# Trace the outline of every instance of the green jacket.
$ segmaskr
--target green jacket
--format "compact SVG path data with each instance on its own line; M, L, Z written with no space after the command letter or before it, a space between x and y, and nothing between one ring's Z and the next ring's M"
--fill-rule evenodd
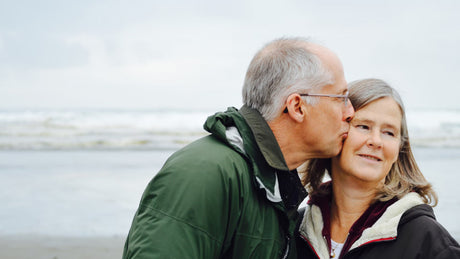
M267 123L256 110L243 106L240 111L230 107L226 112L218 113L208 118L204 126L211 134L192 143L173 154L146 188L135 216L124 247L123 258L296 258L294 233L297 217L297 207L306 195L295 171L289 172L280 149L274 136Z

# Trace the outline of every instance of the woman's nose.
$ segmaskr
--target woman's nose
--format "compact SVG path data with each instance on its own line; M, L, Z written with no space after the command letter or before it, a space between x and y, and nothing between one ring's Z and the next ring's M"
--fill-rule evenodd
M382 141L381 137L380 132L376 131L372 131L370 135L368 137L367 144L374 147L379 148L382 146Z

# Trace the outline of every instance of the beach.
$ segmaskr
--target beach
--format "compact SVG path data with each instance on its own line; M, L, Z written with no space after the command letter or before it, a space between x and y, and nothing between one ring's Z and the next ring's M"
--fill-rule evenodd
M0 250L3 258L121 258L124 241L144 188L159 169L174 149L158 150L76 150L0 151L0 201L3 207L0 213ZM438 220L456 239L460 241L460 225L456 217L460 212L460 200L456 194L460 179L460 148L437 148L415 147L415 155L423 172L438 193L440 201L435 211Z
M147 151L56 151L0 151L0 201L3 207L0 211L0 250L2 259L31 258L31 259L84 258L90 259L121 258L124 243L131 221L140 199L143 189L173 150Z
M0 243L1 259L79 259L83 258L88 259L108 259L121 258L123 248L124 238L118 237L65 237L43 236L33 236L26 235L22 236L4 236L0 237Z

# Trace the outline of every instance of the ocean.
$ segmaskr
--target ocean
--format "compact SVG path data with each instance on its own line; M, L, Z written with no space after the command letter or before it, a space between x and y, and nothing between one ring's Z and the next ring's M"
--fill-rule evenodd
M147 150L176 149L196 138L206 134L202 128L205 119L215 112L186 110L47 110L0 110L0 150ZM421 109L407 110L407 119L411 138L411 142L414 146L435 147L460 147L460 110Z
M169 155L186 144L206 134L202 128L205 118L215 112L186 110L140 110L136 111L116 110L2 110L0 114L0 202L2 206L0 213L0 235L38 235L80 237L99 236L125 236L127 232L145 186L161 167ZM435 209L438 220L456 239L460 241L460 225L456 217L460 212L460 199L456 193L460 180L460 112L455 110L420 110L407 111L410 135L416 158L424 174L438 192L440 203Z

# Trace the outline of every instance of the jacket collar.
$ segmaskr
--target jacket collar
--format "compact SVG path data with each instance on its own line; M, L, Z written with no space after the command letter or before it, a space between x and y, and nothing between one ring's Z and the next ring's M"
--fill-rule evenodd
M276 140L270 128L264 119L257 110L244 106L239 110L233 107L228 108L226 112L220 112L208 117L204 125L205 130L211 133L218 138L227 143L244 156L248 161L252 169L252 173L255 178L257 186L261 189L265 190L267 199L279 206L282 200L280 192L278 177L276 171L288 171L287 165L285 164L283 156Z
M386 210L380 218L376 221L374 225L364 230L361 237L352 244L350 250L360 246L364 244L379 240L389 239L396 238L401 218L405 212L414 207L418 205L424 204L422 197L418 193L414 192L410 192L390 206Z
M251 167L251 171L256 181L257 187L264 190L268 200L274 203L276 207L283 211L296 211L298 204L306 197L306 192L304 188L301 184L296 169L290 172L285 162L283 154L273 133L266 121L257 110L244 106L239 110L232 107L228 108L226 112L220 112L208 117L204 125L205 130L211 133L216 137L223 141L240 153L247 159L248 163ZM283 193L285 204L282 203L283 199L281 193Z
M386 202L379 202L372 204L361 217L355 223L350 230L349 236L343 250L344 253L365 244L382 240L387 240L396 238L399 224L402 216L407 210L423 203L423 201L419 194L412 192L407 194L399 200L393 199ZM309 201L309 205L306 210L299 228L299 232L303 239L307 240L314 251L322 258L329 258L330 236L330 199L332 194L331 189L328 194L320 197L312 197ZM330 183L327 184L323 188L331 188Z
M272 167L278 170L283 171L289 171L283 155L280 148L278 143L271 129L266 121L262 116L257 110L244 105L239 111L252 131L256 142L267 163Z

